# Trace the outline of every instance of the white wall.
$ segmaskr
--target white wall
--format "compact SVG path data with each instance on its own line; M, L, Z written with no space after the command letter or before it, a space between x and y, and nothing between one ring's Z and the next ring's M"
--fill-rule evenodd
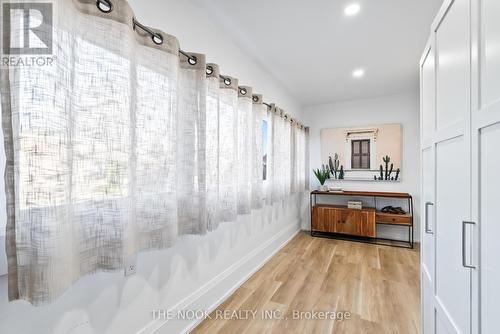
M207 54L207 62L219 63L221 74L237 77L240 85L252 86L255 93L264 94L264 101L270 103L275 102L288 113L300 118L301 114L301 107L298 102L278 81L261 67L256 59L239 48L238 41L231 41L221 25L217 23L221 18L217 17L212 19L211 14L191 1L159 0L129 0L139 21L147 25L158 28L177 37L183 50Z
M7 276L0 277L0 333L48 333L52 334L63 333L81 334L100 333L135 333L144 328L141 333L149 333L164 323L153 321L151 310L188 307L202 309L215 305L224 295L228 293L299 230L300 222L296 202L291 202L287 207L278 209L273 215L268 211L255 213L232 224L225 223L216 231L203 236L184 237L173 247L167 250L139 254L136 275L125 278L122 272L94 274L80 279L52 304L41 307L33 307L25 301L7 302ZM300 117L301 108L295 99L291 96L249 56L244 53L214 22L207 13L189 1L167 0L130 0L139 21L177 36L184 50L207 53L207 61L219 63L222 73L240 78L240 84L253 86L256 93L263 93L265 102L275 102L296 117ZM169 321L157 333L176 333L193 323ZM1 225L5 226L5 201L0 198ZM4 162L0 161L0 175L3 175ZM302 207L302 213L307 212L307 207ZM0 244L3 250L3 232ZM272 220L272 216L281 218Z
M322 105L311 106L304 109L304 121L310 128L310 168L317 168L321 166L321 153L320 130L326 128L363 126L388 123L402 123L403 141L402 178L401 182L351 181L339 181L335 184L345 189L354 190L409 192L414 197L415 217L415 237L418 241L420 229L419 225L420 217L419 209L420 195L419 167L420 163L419 152L419 140L420 136L419 123L419 96L417 92L370 99L346 101ZM380 237L406 238L405 229L381 226L378 231ZM310 175L311 187L317 187L318 183L312 171ZM309 222L303 221L303 229L310 229Z
M4 188L5 190L5 181L3 175L4 175L6 159L4 152L3 130L0 125L0 277L7 273L7 260L5 250L5 243L6 221L6 207L5 209L6 198ZM1 110L1 102L0 104L0 112ZM1 311L0 316L1 318Z

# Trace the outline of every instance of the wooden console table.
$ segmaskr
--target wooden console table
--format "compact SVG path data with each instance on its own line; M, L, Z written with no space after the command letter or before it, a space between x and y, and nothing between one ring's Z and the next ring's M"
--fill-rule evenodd
M318 236L336 238L402 247L413 248L414 243L413 216L413 200L411 195L407 193L355 191L328 192L315 190L310 193L311 222L311 236ZM350 209L343 205L317 204L317 195L334 196L363 197L373 198L374 207L364 207L361 209ZM391 198L401 200L407 201L407 214L399 214L385 213L377 210L377 198ZM408 229L408 241L404 241L384 238L378 238L376 230L377 225L389 225L402 227Z

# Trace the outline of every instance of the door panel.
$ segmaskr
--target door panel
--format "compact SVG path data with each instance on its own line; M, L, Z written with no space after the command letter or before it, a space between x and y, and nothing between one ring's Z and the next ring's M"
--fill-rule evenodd
M481 255L481 265L480 286L481 292L480 307L481 311L480 324L482 333L496 333L500 332L500 320L498 308L498 303L500 299L500 245L498 238L500 235L500 221L498 213L498 207L500 196L500 153L499 149L500 137L500 124L495 124L480 131L480 193L481 203L480 207Z
M325 222L324 224L325 232L335 232L335 226L337 211L336 209L326 208L323 210L325 211L324 218Z
M375 212L365 211L361 211L357 213L359 216L359 221L361 224L361 234L362 236L375 237L376 233Z
M478 53L478 57L473 59L473 88L474 96L472 124L473 134L472 141L473 145L472 158L474 163L473 182L473 190L475 195L479 200L473 202L473 214L478 224L478 236L475 241L479 255L475 257L479 264L479 271L473 278L473 291L479 291L478 295L473 298L474 315L478 314L473 325L474 333L500 333L499 305L500 297L500 245L498 238L500 231L500 221L498 213L498 208L500 193L500 91L500 2L496 0L475 0L472 7L477 11L478 27L473 30L474 45L478 45L477 51L473 49L473 54Z
M469 190L467 157L463 155L467 152L464 136L460 136L437 144L436 149L436 221L435 228L436 246L435 292L436 300L444 311L437 316L443 321L448 320L448 325L455 328L457 333L468 333L470 329L470 305L471 301L470 282L470 269L462 267L462 221L467 220L469 203L468 194Z
M435 129L435 91L436 87L435 80L435 60L433 47L431 46L422 64L421 76L422 84L421 82L422 114L422 141L425 142L431 138Z
M357 211L351 210L340 210L340 220L336 227L336 233L342 233L354 235L362 235L361 229L361 225L359 222L360 217Z
M480 68L481 78L481 106L485 107L496 102L500 102L500 19L500 1L496 0L480 0L481 8L481 30L482 35L481 42L481 64Z
M471 99L470 0L453 0L435 30L436 38L435 52L436 58L436 126L435 141L435 221L433 222L435 255L434 290L434 304L436 312L436 333L471 333L471 269L465 268L462 263L462 233L463 221L469 221L471 216L470 196L471 188L470 159L470 131L469 127Z
M431 282L429 281L427 276L422 272L421 278L422 278L421 285L422 283L422 334L435 334L435 309L433 301L434 290Z
M323 232L334 232L335 230L336 210L330 208L319 206L315 206L313 209L313 230Z
M421 249L422 255L422 270L430 283L430 287L434 290L433 286L434 280L435 253L434 240L435 223L434 214L435 203L434 194L435 189L434 184L435 180L434 179L434 148L432 147L422 151L422 200L423 204L422 211L423 222L422 245Z
M435 264L434 229L434 207L435 181L434 136L436 129L436 73L435 50L435 36L433 33L430 38L424 55L421 62L421 121L422 125L421 136L422 149L421 154L421 180L422 184L421 229L421 301L422 306L421 310L422 332L425 334L434 334L436 331L436 326L434 300L434 268Z
M437 84L437 93L436 98L437 102L436 125L438 130L443 129L459 121L464 121L466 116L470 109L470 55L469 8L469 0L455 0L452 4L436 32Z

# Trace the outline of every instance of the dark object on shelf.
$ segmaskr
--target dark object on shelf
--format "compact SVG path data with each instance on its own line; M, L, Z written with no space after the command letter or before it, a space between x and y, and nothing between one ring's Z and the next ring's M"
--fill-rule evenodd
M387 206L383 208L382 207L381 212L388 213L403 215L406 214L406 211L405 211L400 207Z
M340 179L344 179L344 168L342 164L340 167L339 176L338 178Z
M384 166L380 165L380 173L379 180L383 180L383 167Z

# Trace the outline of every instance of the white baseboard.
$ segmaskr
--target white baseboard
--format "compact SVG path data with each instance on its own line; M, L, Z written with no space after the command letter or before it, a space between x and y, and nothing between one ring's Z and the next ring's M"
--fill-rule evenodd
M247 280L265 264L273 256L300 232L300 221L298 221L263 243L245 256L176 304L176 305L170 308L171 311L188 310L204 310L210 313L214 310L229 297ZM181 320L158 319L151 322L136 334L188 333L203 321L203 319Z

